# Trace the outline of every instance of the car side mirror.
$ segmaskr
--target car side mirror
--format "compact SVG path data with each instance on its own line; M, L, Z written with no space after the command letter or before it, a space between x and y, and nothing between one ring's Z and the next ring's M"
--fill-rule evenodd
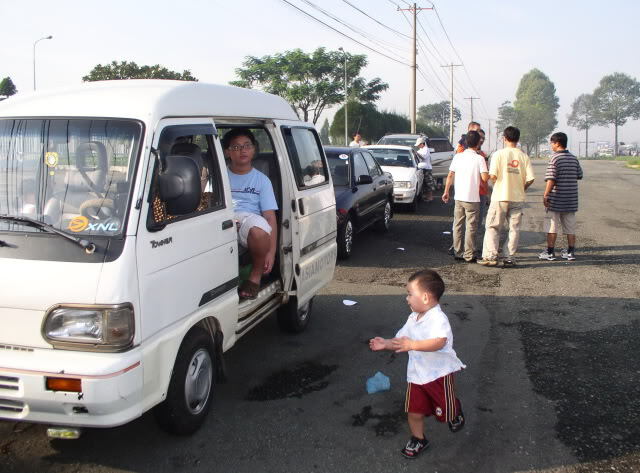
M435 152L435 149L430 147L431 148L428 148L431 153Z
M423 162L419 162L421 163L418 163L417 167L422 170L426 169L427 164Z
M368 184L372 184L373 182L373 180L371 176L369 175L360 175L357 181L357 184L361 185Z
M201 186L200 171L198 166L193 159L185 156L171 155L166 157L165 162L164 170L158 177L158 184L159 196L166 206L167 213L171 215L184 215L194 212L199 206L201 199Z

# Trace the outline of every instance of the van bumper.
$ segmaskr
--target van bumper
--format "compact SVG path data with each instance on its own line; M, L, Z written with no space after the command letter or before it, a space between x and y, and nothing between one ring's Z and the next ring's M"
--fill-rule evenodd
M0 419L83 427L112 427L124 424L142 415L143 370L140 350L136 348L124 353L112 354L13 347L11 351L2 351L0 359ZM79 379L81 383L81 392L52 391L47 389L46 382L47 377Z

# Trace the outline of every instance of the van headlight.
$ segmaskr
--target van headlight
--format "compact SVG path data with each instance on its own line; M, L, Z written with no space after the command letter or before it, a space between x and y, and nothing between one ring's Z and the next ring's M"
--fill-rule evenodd
M48 311L44 321L42 331L44 338L56 348L75 350L120 351L128 349L132 344L134 336L134 315L133 306L129 303L116 305L74 306L55 306Z

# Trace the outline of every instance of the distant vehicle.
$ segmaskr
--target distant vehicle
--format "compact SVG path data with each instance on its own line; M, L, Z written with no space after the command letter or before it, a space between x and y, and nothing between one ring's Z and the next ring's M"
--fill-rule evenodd
M422 195L424 176L422 168L419 164L422 164L422 159L411 146L389 145L371 145L364 148L370 150L383 171L389 172L393 176L394 186L393 192L395 203L408 204L411 211L416 211Z
M335 147L324 147L333 181L336 203L338 256L344 259L348 258L353 250L354 235L374 224L382 232L389 230L392 215L393 193L393 179L390 173L384 172L367 149L359 148Z
M431 154L432 166L433 167L432 174L435 179L440 183L447 176L454 153L454 149L448 138L436 137L427 137L429 141L429 146ZM414 144L418 138L426 135L420 134L391 134L383 137L378 141L377 145L395 145L410 146L415 149Z

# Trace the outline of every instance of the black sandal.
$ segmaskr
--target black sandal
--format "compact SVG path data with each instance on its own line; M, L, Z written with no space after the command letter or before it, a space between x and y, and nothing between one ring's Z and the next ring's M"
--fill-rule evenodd
M260 290L260 285L249 280L245 280L238 289L238 293L241 299L246 299L251 300L255 300ZM243 295L243 293L247 294L249 295Z

